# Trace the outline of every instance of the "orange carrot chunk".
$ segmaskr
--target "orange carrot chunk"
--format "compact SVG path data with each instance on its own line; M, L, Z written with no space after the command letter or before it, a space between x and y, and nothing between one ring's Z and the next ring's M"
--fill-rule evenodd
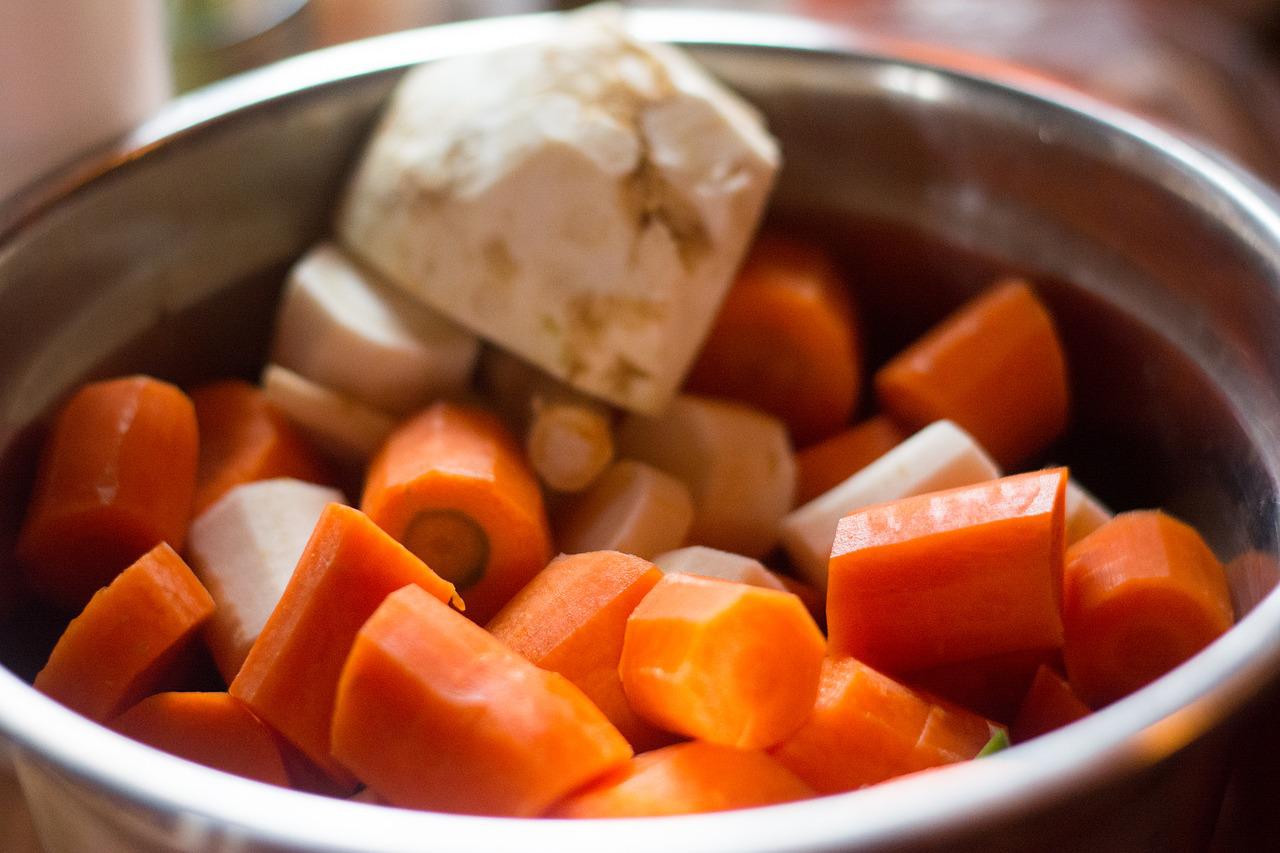
M1050 667L1040 666L1010 729L1010 733L1014 743L1020 743L1070 724L1089 715L1090 709L1078 697L1067 682Z
M814 243L767 234L756 241L724 302L688 379L689 391L738 400L770 413L785 421L797 444L823 438L846 424L857 402L862 383L859 333L848 289L831 259Z
M960 709L943 706L850 657L824 659L820 689L812 715L799 730L772 750L773 757L822 795L852 790L917 771L975 757L998 727L981 717Z
M1017 650L921 670L904 675L903 679L913 687L1003 723L1008 723L1013 720L1039 668L1047 664L1061 665L1061 648Z
M541 491L516 442L497 419L483 410L447 402L437 403L398 427L373 461L367 477L361 506L371 519L465 593L469 616L483 624L550 560L551 542Z
M34 683L35 688L89 718L103 723L142 699L181 670L195 633L214 611L213 600L181 558L163 542L137 560L106 587L95 594L80 615L71 620Z
M886 416L875 416L853 427L798 452L795 458L797 469L797 505L802 505L833 488L904 441L909 435Z
M1091 707L1100 707L1123 697L1161 676L1196 653L1233 625L1233 613L1223 567L1193 528L1157 510L1123 513L1071 547L1067 552L1063 607L1066 640L1064 655L1070 681L1080 698Z
M284 736L331 778L338 790L354 791L355 779L332 758L329 746L330 727L338 678L357 631L389 593L413 583L445 603L455 598L454 588L361 513L349 507L333 503L324 510L284 592L228 691Z
M324 464L290 423L268 403L261 389L241 380L225 380L207 384L193 390L191 394L199 429L199 450L194 511L196 516L235 486L256 481L285 477L326 485L333 480Z
M1062 644L1063 630L1058 601L1063 559L1065 469L1060 468L1013 476L883 504L854 512L840 520L829 566L827 618L831 654L853 656L889 673L899 674L1021 650L1055 648Z
M627 622L619 670L628 701L641 716L665 729L712 742L746 749L769 747L799 728L814 704L823 654L822 634L798 597L790 593L688 574L664 575L636 608Z
M71 610L81 609L93 594L162 540L181 550L191 515L197 460L197 424L191 400L174 386L148 377L138 376L88 384L79 390L59 411L41 459L34 494L16 547L33 590L50 603Z
M341 676L332 729L334 755L381 797L396 806L460 813L505 816L537 816L570 791L626 762L632 753L625 739L579 689L560 674L537 668L482 629L420 590L411 586L390 595L360 630Z
M874 381L878 400L884 411L911 431L940 419L951 419L972 435L1005 468L1015 467L1041 451L1065 431L1068 414L1068 389L1064 354L1051 317L1024 281L999 283L966 304L879 370Z
M617 818L704 813L771 805L814 797L816 792L762 751L740 749L701 741L693 741L674 745L636 756L627 764L558 803L546 816L557 818Z
M167 692L150 696L111 721L110 726L119 733L182 758L222 771L285 787L289 784L277 739L270 729L243 704L225 692Z
M645 751L671 742L674 738L638 717L627 702L618 671L627 619L640 601L662 576L661 570L645 559L614 551L598 551L557 557L512 599L490 622L487 629L499 640L540 668L560 673L576 685L597 705L637 751Z

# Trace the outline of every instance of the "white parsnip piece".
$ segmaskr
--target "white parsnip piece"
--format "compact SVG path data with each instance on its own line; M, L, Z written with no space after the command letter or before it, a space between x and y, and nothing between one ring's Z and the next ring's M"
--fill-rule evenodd
M797 471L786 427L779 419L740 403L682 394L658 416L629 415L618 428L619 455L647 462L684 481L693 496L695 515L688 541L752 557L762 556L777 542L780 521L793 504Z
M564 553L581 553L600 550L614 550L649 559L682 543L693 521L694 513L693 504L687 488L681 481L651 466L624 458L612 464L589 489L579 495L557 515L558 542Z
M782 544L801 576L821 591L826 591L827 567L839 520L857 509L931 492L983 482L1001 476L998 466L967 432L948 420L940 420L926 427L838 485L788 514L781 522Z
M396 414L406 414L441 396L460 392L468 382L480 346L477 337L412 298L380 281L374 273L356 264L333 244L323 243L310 250L289 272L277 319L272 356L274 362L318 384L347 395L374 408Z
M1065 542L1069 546L1103 525L1113 517L1113 513L1092 494L1072 478L1068 480L1065 495Z
M758 560L729 552L703 546L689 546L660 554L652 560L665 574L679 573L717 578L787 592L787 587Z
M362 465L374 454L397 424L391 415L372 408L344 394L320 385L278 365L271 364L263 372L261 385L268 400L298 427L317 447L345 465L352 466Z
M337 218L337 234L345 247L405 291L488 340L533 362L579 389L632 410L654 413L670 402L710 326L722 297L755 231L779 164L778 147L755 110L712 78L677 47L642 43L627 33L619 11L597 9L566 17L554 36L544 41L432 62L406 74L359 163Z
M233 680L284 590L325 505L347 502L339 490L285 478L243 484L232 489L192 521L186 552L192 568L215 601L216 608L205 630L206 640L217 667L228 683Z

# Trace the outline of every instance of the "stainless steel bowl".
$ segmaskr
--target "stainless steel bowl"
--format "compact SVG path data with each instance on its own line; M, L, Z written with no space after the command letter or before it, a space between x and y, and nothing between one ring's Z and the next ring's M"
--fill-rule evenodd
M1119 507L1160 504L1199 526L1224 559L1247 548L1276 549L1280 468L1280 226L1271 194L1231 166L1133 118L1034 80L989 80L960 60L904 45L885 45L800 21L725 13L653 12L635 15L634 28L644 36L686 43L721 76L761 106L782 142L787 162L775 206L781 220L823 234L846 259L868 319L873 358L908 339L1000 270L1034 274L1060 320L1073 369L1076 408L1072 439L1053 453ZM607 824L485 819L378 808L271 788L187 764L116 736L35 693L25 681L46 655L56 623L28 604L0 619L0 731L15 744L20 774L46 845L57 850L700 850L1077 849L1094 851L1195 849L1206 841L1234 747L1268 709L1280 663L1280 597L1269 596L1211 648L1155 684L1067 729L983 761L851 794L739 813ZM114 149L34 191L0 218L0 551L7 552L22 509L41 419L56 400L84 378L143 369L181 381L256 370L284 266L324 232L346 168L401 69L410 64L531 38L551 24L537 17L463 24L391 36L299 58L186 97Z

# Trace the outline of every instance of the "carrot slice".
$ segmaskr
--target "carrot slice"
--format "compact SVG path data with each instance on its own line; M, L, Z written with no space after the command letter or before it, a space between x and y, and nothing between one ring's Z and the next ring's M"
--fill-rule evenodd
M906 674L902 678L913 687L992 719L1007 723L1013 720L1039 668L1047 664L1061 665L1061 648L1017 650L935 667Z
M370 518L467 595L468 614L481 623L487 620L550 560L550 535L540 490L516 443L497 418L480 409L444 402L435 404L397 428L370 466L361 505Z
M644 721L629 707L618 672L627 617L663 575L654 564L635 556L612 550L559 556L529 582L490 622L486 628L499 640L540 668L560 673L576 685L597 705L637 751L645 751L671 742L673 737Z
M243 704L225 692L168 692L150 696L111 721L110 727L119 733L182 758L222 771L285 787L289 784L276 735Z
M811 445L796 453L795 459L797 470L797 504L804 504L835 487L907 439L908 434L886 416L876 416L818 443Z
M950 419L964 428L1005 467L1014 467L1041 451L1065 431L1068 414L1068 388L1064 354L1051 318L1025 281L1001 282L966 304L879 370L874 381L877 397L884 411L909 429L918 429L938 419Z
M334 754L385 800L398 806L471 814L530 816L540 814L565 794L626 761L632 754L627 742L579 689L560 674L537 668L482 629L423 592L411 586L391 594L359 631L339 684L332 729Z
M454 588L356 509L332 503L324 510L279 601L228 690L285 737L331 778L339 789L354 790L354 778L330 756L329 733L338 678L357 631L390 592L413 583L445 603L455 597Z
M778 742L799 727L813 706L823 654L822 634L800 600L790 593L692 575L674 574L664 576L634 610L627 623L619 670L628 701L641 716L668 730L717 743L743 748L763 748Z
M889 673L904 673L1019 650L1054 648L1062 645L1063 631L1058 602L1062 572L1066 470L1059 467L904 499L854 512L840 521L830 561L827 612L830 652L851 655Z
M770 752L779 762L822 795L853 790L901 775L975 757L997 727L977 715L955 708L944 707L855 659L842 657L824 659L819 693L811 716L800 729Z
M233 487L250 482L284 477L322 484L332 483L332 477L325 466L285 417L271 407L261 389L241 380L225 380L207 384L193 390L191 394L199 430L199 448L194 515L198 515Z
M783 419L798 444L825 437L847 423L862 390L860 338L848 288L829 256L818 245L773 234L758 238L727 295L688 379L688 388L694 392L739 400Z
M1070 682L1082 700L1091 707L1103 706L1133 692L1194 655L1233 624L1233 613L1223 567L1193 528L1156 510L1123 513L1068 549L1065 572L1063 617L1066 630L1065 659Z
M814 797L815 792L763 751L741 749L705 742L694 741L674 745L636 756L626 765L558 803L546 816L557 818L617 818L704 813L771 805Z
M103 723L140 700L178 672L193 635L213 612L214 602L185 563L167 544L161 543L137 560L106 587L94 595L81 614L71 620L33 684L36 689L89 718Z
M1023 701L1010 730L1014 742L1019 743L1058 729L1089 715L1090 709L1078 697L1067 682L1050 667L1042 665L1037 671L1034 679Z
M191 400L176 387L149 377L138 376L88 384L79 390L59 412L40 462L34 494L16 548L33 589L52 604L72 610L82 608L93 594L160 541L181 550L191 515L197 465L197 425Z

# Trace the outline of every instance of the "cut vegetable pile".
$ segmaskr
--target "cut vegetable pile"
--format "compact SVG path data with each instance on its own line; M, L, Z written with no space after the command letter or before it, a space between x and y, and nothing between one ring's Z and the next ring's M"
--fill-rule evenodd
M1155 509L1112 514L1063 467L1042 467L1070 422L1068 367L1053 317L1028 281L997 281L872 374L864 363L856 290L823 246L772 230L754 239L779 156L756 113L673 48L637 42L599 10L568 18L558 41L432 64L407 76L356 169L330 241L313 248L289 273L260 385L232 378L187 390L141 375L86 384L55 415L16 550L32 592L72 617L34 687L97 722L183 758L260 781L400 807L492 816L590 818L683 814L770 805L849 791L986 754L1060 728L1130 694L1196 654L1235 621L1223 565L1193 528ZM211 692L190 673L204 646L224 688Z

